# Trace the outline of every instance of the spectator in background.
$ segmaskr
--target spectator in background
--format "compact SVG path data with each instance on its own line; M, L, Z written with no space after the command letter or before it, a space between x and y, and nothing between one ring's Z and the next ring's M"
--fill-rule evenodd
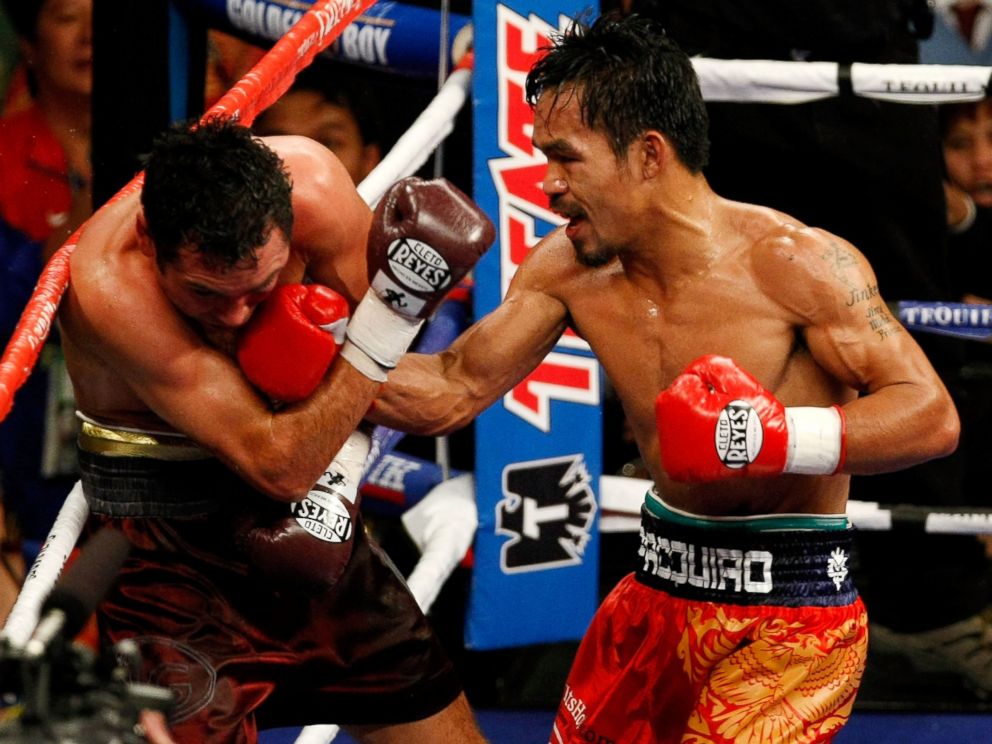
M942 189L942 162L936 112L933 107L891 103L849 95L797 105L708 103L712 144L710 165L704 172L715 190L732 199L765 204L844 236L862 248L875 269L881 293L892 300L955 300L948 273L945 204ZM895 532L860 533L859 584L871 617L873 650L885 646L914 654L913 662L953 670L983 692L992 693L992 630L982 615L989 598L989 561L974 537ZM924 0L760 0L631 0L631 10L660 19L672 37L690 54L725 59L762 59L909 64L919 62L919 40L929 35L934 20ZM956 454L895 473L852 478L851 499L935 506L967 504L964 458L960 447ZM960 382L968 342L929 334L916 336L962 410L968 395ZM797 184L794 173L816 173L816 178ZM963 437L969 437L968 422L963 423Z
M940 122L946 172L945 188L950 246L950 265L954 297L967 302L992 303L992 98L974 103L948 104L941 107Z
M351 84L338 72L316 59L308 68L301 72L291 88L257 118L253 130L261 136L292 134L306 136L317 141L332 151L345 166L357 186L382 159L382 139L378 115L372 97Z
M92 87L92 0L5 0L4 9L17 34L31 96L28 106L0 118L0 337L6 345L45 262L91 213L90 106ZM13 409L0 424L0 474L5 508L23 537L24 559L30 562L76 478L74 405L55 330L42 352L38 367L18 393ZM10 606L1 606L0 615L5 617ZM8 571L16 573L21 567L10 566ZM15 536L13 526L7 544Z
M986 66L992 64L992 2L988 0L931 0L934 8L934 32L920 43L920 62L927 64L952 64Z
M992 98L972 103L948 104L940 107L939 117L946 172L945 189L947 203L949 258L953 299L971 303L992 304ZM992 506L987 494L992 477L992 465L987 454L992 450L992 437L987 423L992 420L992 344L975 341L966 344L966 364L962 367L961 380L966 399L960 407L965 426L965 434L960 445L966 459L965 492L974 504L985 507ZM986 538L987 551L992 553L992 539Z

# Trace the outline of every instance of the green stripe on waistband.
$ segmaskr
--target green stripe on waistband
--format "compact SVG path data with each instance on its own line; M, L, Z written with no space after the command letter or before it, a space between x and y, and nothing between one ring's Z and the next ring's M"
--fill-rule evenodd
M680 525L706 529L729 529L753 531L798 530L842 531L849 528L849 523L846 515L807 515L803 514L761 515L742 517L712 517L693 515L676 510L664 504L660 497L652 491L648 491L645 496L645 504L649 512L657 517Z

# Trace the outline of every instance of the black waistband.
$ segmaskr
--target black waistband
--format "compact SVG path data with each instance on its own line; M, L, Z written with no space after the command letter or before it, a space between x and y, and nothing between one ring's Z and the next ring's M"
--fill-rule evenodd
M684 599L746 605L807 606L842 606L852 603L858 596L849 570L853 541L851 530L785 530L751 531L743 529L712 529L676 523L657 517L642 506L641 544L638 553L641 558L636 574L639 582Z
M83 491L92 513L116 517L195 517L215 512L221 509L224 503L230 503L231 495L248 491L249 487L217 459L183 460L160 460L147 457L127 457L99 454L80 449L78 453Z

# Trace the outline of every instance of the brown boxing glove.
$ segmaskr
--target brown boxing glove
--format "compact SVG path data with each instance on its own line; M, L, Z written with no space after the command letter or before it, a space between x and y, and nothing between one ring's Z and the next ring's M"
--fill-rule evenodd
M238 542L249 562L274 583L310 592L327 590L335 584L350 561L359 509L358 488L370 447L370 437L357 430L348 438L327 469L303 500L262 510L267 516L252 517L254 523L243 525L239 531Z
M392 185L377 205L368 239L367 261L370 289L355 311L347 328L347 341L341 353L353 366L374 379L385 380L385 372L394 367L417 333L424 319L430 316L449 291L469 272L495 239L495 228L483 211L467 196L445 179L426 181L416 178L406 178Z

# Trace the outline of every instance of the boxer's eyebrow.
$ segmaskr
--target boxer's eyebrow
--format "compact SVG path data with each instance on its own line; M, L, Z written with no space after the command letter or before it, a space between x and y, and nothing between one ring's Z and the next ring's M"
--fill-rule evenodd
M237 292L236 295L249 294L253 294L265 291L277 280L282 269L276 269L264 280L258 284L241 292ZM227 294L219 291L216 288L204 285L194 281L187 285L191 291L204 296L210 295L221 296Z
M549 158L568 159L573 159L579 157L580 151L567 141L562 139L554 139L542 144L532 138L532 144Z

